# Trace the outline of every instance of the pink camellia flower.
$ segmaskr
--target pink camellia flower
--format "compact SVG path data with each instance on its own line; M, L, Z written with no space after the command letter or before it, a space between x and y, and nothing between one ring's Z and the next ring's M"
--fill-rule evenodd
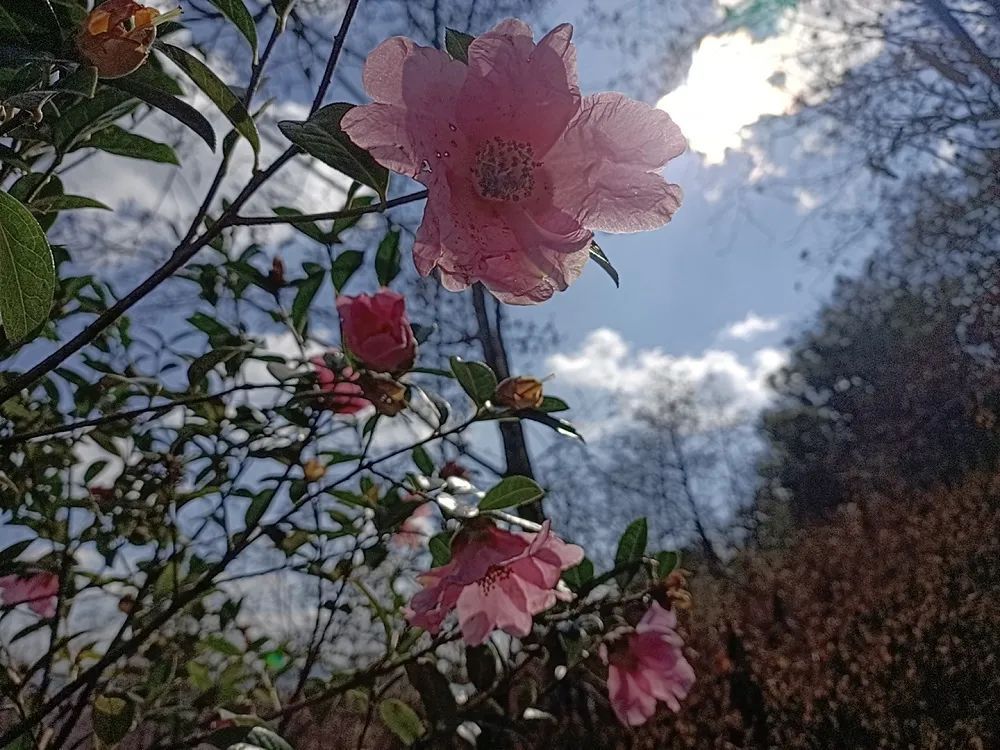
M683 642L676 631L676 616L672 610L666 610L654 601L631 635L608 648L602 645L600 651L601 657L608 666L608 689L610 702L616 715L623 724L634 726L642 724L654 715L657 700L663 701L673 711L680 711L679 701L686 697L695 680L694 671L681 651Z
M402 295L382 288L375 295L339 296L336 303L341 318L343 338L346 348L368 369L379 372L396 373L408 370L413 364L416 352L416 341L405 310L405 300Z
M59 587L59 577L53 573L41 571L26 576L10 575L0 577L0 593L5 604L12 605L26 603L32 611L44 618L50 618L56 615L56 599Z
M480 281L504 302L519 304L538 303L575 281L588 258L593 231L630 232L655 228L667 223L681 202L680 187L665 182L656 172L685 149L684 136L666 113L617 93L580 96L571 25L560 25L535 44L530 26L509 18L473 41L468 47L468 65L402 37L388 38L368 56L362 77L366 91L376 102L354 108L343 117L342 127L356 144L369 151L378 162L427 185L429 196L414 248L415 265L423 276L438 267L444 287L456 291Z
M583 559L583 550L578 546L565 543L550 532L550 525L547 520L538 533L505 532L487 521L478 521L466 525L452 542L452 559L446 565L431 570L419 578L425 589L414 596L406 613L410 623L436 634L450 610L456 610L464 640L470 645L481 645L495 628L522 638L530 633L533 615L551 608L559 600L569 600L570 594L555 589L562 571L575 566Z
M363 392L357 382L359 375L348 367L343 369L339 373L329 366L323 356L317 356L309 359L313 366L317 385L326 395L322 396L319 401L323 406L337 413L348 414L353 414L371 405L363 396Z

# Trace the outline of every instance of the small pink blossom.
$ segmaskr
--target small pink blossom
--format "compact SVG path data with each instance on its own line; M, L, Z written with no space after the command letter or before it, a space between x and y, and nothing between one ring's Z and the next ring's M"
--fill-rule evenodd
M682 653L683 642L676 631L676 614L671 610L666 610L654 601L631 635L609 648L601 646L601 657L608 665L608 689L610 702L616 715L623 724L633 726L643 724L654 715L657 700L663 701L672 711L680 711L679 701L686 697L695 680L694 671Z
M341 319L344 344L351 354L367 368L376 372L396 373L408 370L413 364L416 352L416 341L405 310L405 300L402 295L383 288L373 295L339 296L336 303Z
M32 611L44 618L50 618L56 615L56 599L59 587L59 577L52 572L35 572L27 576L9 575L0 577L0 593L5 604L12 605L26 603Z
M414 248L415 267L425 276L438 267L444 287L456 291L480 281L504 302L519 304L537 303L568 287L579 275L588 258L592 231L631 232L655 228L667 223L681 202L680 187L665 182L657 172L686 148L682 134L666 113L617 93L580 96L571 25L560 25L535 44L530 26L509 18L470 43L467 66L439 50L419 46L405 37L388 38L369 55L364 68L363 83L374 103L352 109L341 121L345 132L384 166L422 182L430 192Z
M320 404L336 413L353 414L371 405L363 396L363 390L356 383L360 375L347 366L338 373L328 365L324 357L317 356L309 359L313 366L318 388L326 394L319 399Z
M480 521L466 526L453 540L451 561L442 567L434 568L419 578L425 589L413 596L406 617L414 625L437 634L450 610L456 610L464 640L470 645L481 645L493 630L500 629L514 636L523 637L530 634L533 616L554 606L557 600L567 600L571 595L555 589L561 572L580 563L584 551L578 546L566 543L550 532L550 524L547 520L538 533L507 532L490 523Z

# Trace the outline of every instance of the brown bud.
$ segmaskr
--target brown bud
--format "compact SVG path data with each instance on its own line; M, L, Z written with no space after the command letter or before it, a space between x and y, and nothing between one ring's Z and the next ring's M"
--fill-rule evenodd
M439 478L444 479L454 477L467 480L470 477L469 472L466 468L454 461L449 461L442 466L439 472Z
M499 406L516 410L537 408L541 405L543 398L543 386L541 381L530 377L519 376L508 378L500 382L496 389L494 401Z
M307 481L312 482L318 481L324 477L326 472L326 468L320 460L313 458L307 461L304 465L304 475Z
M363 392L364 398L371 402L379 413L386 416L396 416L406 405L406 386L389 377L372 373L361 373L357 381Z
M272 261L272 267L268 277L271 288L275 290L282 288L285 284L285 266L281 257L275 256Z
M177 17L180 13L180 9L161 15L158 10L130 0L108 0L95 8L88 14L76 39L77 50L84 61L97 69L99 77L109 79L122 77L136 71L147 59L156 36L156 25Z
M130 595L125 595L118 601L118 609L125 614L129 614L134 610L136 602L134 598Z

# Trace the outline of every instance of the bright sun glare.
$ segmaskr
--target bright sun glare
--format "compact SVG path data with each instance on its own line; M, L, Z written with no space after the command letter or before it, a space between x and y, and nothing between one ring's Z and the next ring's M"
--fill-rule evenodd
M744 140L741 131L764 116L784 114L790 110L796 93L787 65L788 58L793 55L798 42L793 36L782 34L755 42L745 29L705 38L695 53L686 81L658 101L658 107L668 112L681 128L688 140L691 149L702 154L708 163L722 163L728 148L739 149Z

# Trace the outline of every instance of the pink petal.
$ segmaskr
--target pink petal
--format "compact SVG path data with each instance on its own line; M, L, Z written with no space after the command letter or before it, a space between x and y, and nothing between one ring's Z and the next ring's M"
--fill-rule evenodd
M466 67L439 50L418 46L409 39L395 37L385 41L370 54L365 65L363 85L377 103L352 108L342 119L341 126L359 147L369 150L377 161L388 168L430 184L438 179L434 172L426 169L442 158L439 154L457 152L466 147L454 130L456 98L467 73Z
M628 232L654 229L668 222L681 203L681 192L678 186L667 183L655 172L684 151L685 141L679 129L665 112L617 93L610 92L584 98L581 110L567 129L563 137L545 157L544 164L554 189L553 202L569 212L575 212L582 224L591 229L613 232Z
M533 146L537 157L543 156L562 134L579 107L580 97L576 72L575 50L571 44L572 27L565 24L553 30L537 46L533 43L530 27L510 19L474 40L469 48L468 76L460 94L462 104L458 112L458 128L472 141L478 143L494 137L529 143Z
M677 624L676 615L673 610L669 610L664 608L654 600L636 627L636 632L641 633L651 632L655 633L672 634Z

